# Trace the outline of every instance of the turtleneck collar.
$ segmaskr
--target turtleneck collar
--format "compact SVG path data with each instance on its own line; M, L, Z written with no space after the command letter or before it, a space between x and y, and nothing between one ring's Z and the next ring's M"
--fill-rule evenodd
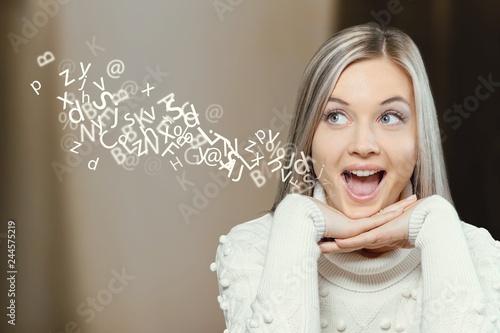
M346 289L364 291L374 291L389 287L391 285L398 282L419 265L421 256L419 250L415 248L413 249L397 249L384 253L372 258L366 257L356 252L330 254L323 254L318 261L318 270L321 275L332 283ZM324 203L326 203L326 199L324 190L318 181L315 187L313 196ZM402 193L402 199L412 194L412 186L409 182Z

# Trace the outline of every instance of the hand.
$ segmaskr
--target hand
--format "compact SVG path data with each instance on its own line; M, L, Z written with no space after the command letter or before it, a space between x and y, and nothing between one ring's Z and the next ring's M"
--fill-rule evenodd
M338 211L316 200L315 201L325 217L326 225L325 238L334 238L334 241L328 241L320 242L319 245L323 253L332 252L350 252L362 249L377 249L386 251L394 248L403 247L409 247L408 238L408 222L416 202L416 196L414 195L406 199L397 202L389 206L372 216L365 218L353 220L348 218Z

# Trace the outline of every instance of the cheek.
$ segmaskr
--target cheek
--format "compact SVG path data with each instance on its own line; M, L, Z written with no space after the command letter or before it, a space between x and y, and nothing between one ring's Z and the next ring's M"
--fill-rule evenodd
M411 140L402 144L398 147L399 149L393 154L394 158L393 162L396 167L397 174L406 181L410 178L413 173L415 167L417 154L416 144L415 140Z

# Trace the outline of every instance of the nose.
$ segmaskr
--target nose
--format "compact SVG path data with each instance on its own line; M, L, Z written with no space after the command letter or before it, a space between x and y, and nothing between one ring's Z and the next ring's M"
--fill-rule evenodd
M372 129L370 125L361 125L361 124L353 128L353 132L349 139L348 149L348 153L352 155L366 156L373 155L378 155L380 152L380 148L378 144L376 136Z

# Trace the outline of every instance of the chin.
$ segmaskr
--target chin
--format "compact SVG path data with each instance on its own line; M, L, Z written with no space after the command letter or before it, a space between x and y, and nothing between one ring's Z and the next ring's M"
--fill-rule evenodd
M345 208L340 210L345 216L351 219L359 219L368 217L372 216L377 213L380 209L374 208L376 207L360 207L356 208Z
M336 209L343 213L347 217L351 219L359 219L366 218L372 216L378 212L382 209L381 204L377 201L369 203L361 203L363 204L352 202L347 198L343 198L338 202L333 204L332 207L338 206Z
M327 202L328 205L336 209L347 217L351 219L359 219L368 217L372 216L382 209L379 203L375 202L370 204L359 204L351 202L346 198L341 198L340 196L336 196L337 202L331 201L328 191L325 191Z

